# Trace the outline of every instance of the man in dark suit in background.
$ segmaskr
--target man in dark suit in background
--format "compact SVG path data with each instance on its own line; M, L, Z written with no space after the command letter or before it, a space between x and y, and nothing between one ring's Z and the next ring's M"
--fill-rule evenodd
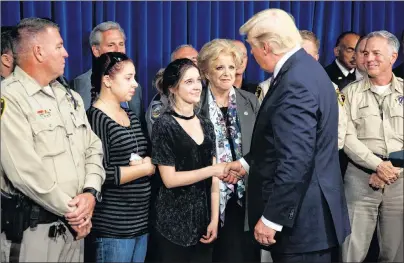
M338 122L338 109L334 87L321 65L317 62L300 47L301 37L298 30L289 15L280 9L269 9L258 13L240 28L240 34L247 34L247 41L251 46L253 55L260 66L266 71L273 73L274 77L270 88L261 105L256 121L253 133L250 152L245 158L227 165L226 169L230 173L224 180L233 181L233 174L238 173L238 178L249 170L247 194L248 202L255 205L249 207L249 217L250 229L254 228L255 239L265 248L270 250L274 262L331 262L331 255L334 249L340 245L350 233L349 221L342 180L339 169L337 140Z
M331 81L337 85L341 92L345 86L354 81L363 78L361 74L356 68L355 50L357 43L360 38L358 34L352 31L346 31L341 34L338 38L334 49L334 53L336 58L332 63L325 68L326 71ZM340 163L340 169L343 178L346 171L349 159L346 155L342 149L338 156Z
M244 73L246 69L248 61L248 58L247 49L245 45L242 41L238 40L233 40L232 43L239 49L243 62L240 68L237 68L236 73L234 85L235 87L252 93L257 95L257 91L258 85L257 83L248 83L244 77Z
M341 91L346 85L347 85L351 82L361 78L362 77L359 72L356 71L356 64L354 55L355 53L355 48L359 39L359 35L352 31L348 31L342 33L338 38L334 49L334 53L336 58L332 63L325 68L326 71L332 82L336 84Z
M396 77L399 77L404 79L404 62L402 63L398 66L395 68L394 68L393 72ZM404 32L403 30L401 43L402 47L402 51L404 55Z
M92 31L89 38L93 57L98 57L107 52L119 52L126 53L126 49L125 45L126 37L124 31L118 23L112 21L109 21L98 24ZM91 80L92 68L86 72L72 80L70 84L72 89L79 93L83 99L84 104L86 111L91 105ZM142 87L139 85L136 89L135 94L129 102L125 103L121 103L122 107L130 108L144 124L145 121L144 116L144 110L142 98Z
M15 65L14 57L13 53L12 42L11 32L13 28L14 27L8 26L2 26L1 29L1 57L0 70L0 74L1 80L2 80L10 75L14 71Z

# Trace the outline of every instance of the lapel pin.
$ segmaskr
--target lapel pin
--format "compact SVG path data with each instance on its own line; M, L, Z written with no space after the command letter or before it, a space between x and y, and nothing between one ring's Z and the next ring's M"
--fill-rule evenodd
M248 115L248 112L246 111L245 110L244 115Z

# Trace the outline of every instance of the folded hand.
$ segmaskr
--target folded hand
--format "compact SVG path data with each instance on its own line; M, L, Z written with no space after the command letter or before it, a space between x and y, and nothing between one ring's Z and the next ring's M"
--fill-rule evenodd
M383 189L385 187L385 183L382 179L378 177L376 173L374 173L370 175L369 180L369 186L373 188L374 190Z

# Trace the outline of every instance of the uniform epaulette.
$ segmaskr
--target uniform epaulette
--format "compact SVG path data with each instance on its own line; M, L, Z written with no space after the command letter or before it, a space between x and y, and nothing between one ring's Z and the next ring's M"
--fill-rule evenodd
M349 83L346 87L350 86L363 80L363 78L359 79L358 79Z
M1 80L1 85L2 89L6 87L15 82L18 82L18 80L12 75L6 78L2 81Z

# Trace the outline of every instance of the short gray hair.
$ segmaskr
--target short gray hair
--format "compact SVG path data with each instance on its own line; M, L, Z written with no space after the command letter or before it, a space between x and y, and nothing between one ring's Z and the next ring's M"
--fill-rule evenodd
M101 42L101 34L106 31L111 30L118 30L121 32L124 39L125 40L126 40L126 36L123 29L121 27L117 22L109 21L98 24L95 28L94 28L90 34L89 39L90 46L99 46Z
M400 47L400 43L396 36L389 32L385 30L381 30L379 31L375 31L368 34L367 37L369 39L373 37L378 37L386 39L393 51L393 53L398 53Z
M175 60L174 57L175 59L175 54L181 49L187 47L194 49L195 49L192 45L188 44L184 44L179 46L171 53L171 62Z
M55 23L49 20L35 17L25 18L20 21L17 25L14 31L12 31L12 42L13 52L17 59L21 53L25 53L31 46L32 42L36 40L37 34L44 32L47 28L51 27L55 28L59 31L59 26Z

